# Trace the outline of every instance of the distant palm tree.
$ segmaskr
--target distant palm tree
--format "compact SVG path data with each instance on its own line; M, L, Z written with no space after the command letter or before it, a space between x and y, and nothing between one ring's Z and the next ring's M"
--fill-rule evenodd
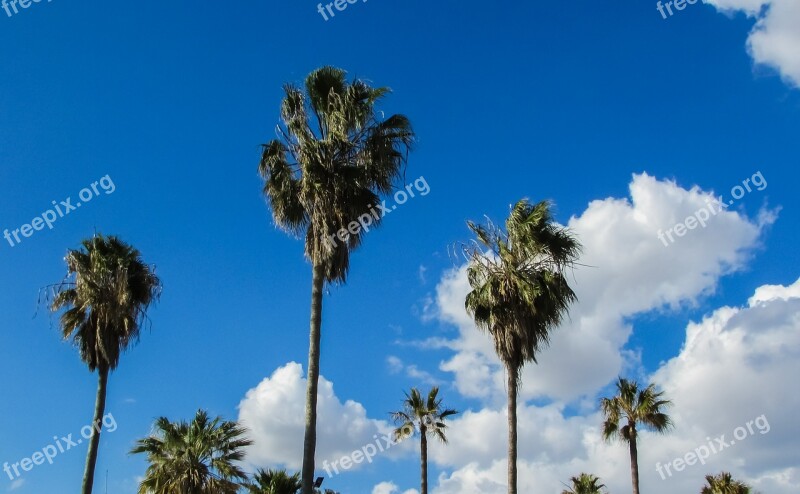
M708 475L706 479L708 485L703 487L700 494L749 494L752 492L750 487L745 483L732 479L731 473L723 472L716 476Z
M524 198L515 204L505 224L506 232L494 225L481 226L468 222L469 228L476 234L477 242L465 249L469 262L467 273L472 291L467 295L465 306L480 329L487 330L493 339L496 353L505 366L508 384L508 494L517 494L517 396L522 368L528 362L536 362L536 356L548 343L552 330L559 326L576 296L568 284L565 271L576 262L581 246L569 231L556 225L552 217L549 203L545 201L532 205Z
M118 367L121 354L139 339L141 325L146 318L146 312L151 303L160 296L161 284L153 269L144 263L138 251L114 236L97 235L83 241L81 249L69 251L65 258L68 272L66 280L56 286L56 292L51 307L52 312L63 310L60 319L63 338L72 340L79 350L81 358L91 372L97 370L99 378L93 419L94 429L90 439L82 485L82 494L91 494L101 432L100 423L104 414L109 373Z
M244 448L253 443L245 437L246 430L235 422L223 421L221 417L210 419L206 411L198 410L193 421L170 422L166 417L159 417L154 424L155 432L148 437L137 441L136 446L131 450L131 454L146 453L149 466L138 490L138 494L236 494L244 485L247 475L236 463L245 458Z
M300 474L296 473L290 476L285 470L266 470L260 469L253 475L252 482L245 487L249 494L296 494L301 487Z
M406 438L414 434L417 429L420 433L421 471L421 494L427 494L428 490L427 469L427 436L432 433L441 441L446 444L447 440L445 433L446 426L445 419L460 412L453 409L442 409L441 399L437 399L439 388L434 386L428 394L427 399L423 399L420 393L416 388L412 388L410 393L406 393L406 398L403 402L402 410L394 412L391 415L396 424L402 424L394 431L394 435L397 440Z
M618 393L612 398L602 398L601 403L601 409L605 418L603 426L603 437L608 441L617 439L628 444L630 453L633 494L639 494L638 447L638 426L663 434L670 430L672 426L672 420L664 411L673 404L664 398L664 393L656 391L655 384L650 384L646 389L640 389L637 382L624 379L620 377L616 385Z
M348 84L344 70L331 67L323 67L311 73L305 81L305 90L286 84L281 110L282 125L278 127L278 138L264 145L259 171L264 181L263 192L271 205L274 222L290 234L305 236L305 253L312 265L312 287L303 465L301 474L302 494L311 494L314 480L316 439L316 408L319 373L322 303L323 291L326 283L345 283L351 252L361 244L363 231L335 236L362 217L365 224L369 220L373 228L381 224L380 216L371 212L381 203L380 196L391 192L396 181L400 179L414 136L409 120L403 115L393 115L383 120L377 119L375 105L390 91L386 88L373 88L358 79Z
M567 490L563 490L561 494L602 494L602 489L606 487L603 483L598 485L600 478L590 474L582 473L577 477L572 477L571 479L572 487Z

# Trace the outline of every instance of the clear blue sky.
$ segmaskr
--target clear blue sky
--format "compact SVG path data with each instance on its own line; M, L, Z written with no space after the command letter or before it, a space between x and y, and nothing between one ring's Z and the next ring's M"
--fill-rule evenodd
M664 21L650 1L490 3L471 0L440 2L374 0L355 3L325 22L312 2L114 2L58 0L34 4L10 18L0 9L0 229L15 229L107 174L117 186L113 194L103 194L13 247L0 238L0 314L4 323L0 336L0 461L15 462L52 442L52 436L75 433L91 419L96 383L70 345L59 340L57 323L37 301L39 289L64 277L63 254L95 231L119 235L140 249L165 283L162 300L150 313L151 325L111 378L107 405L120 427L103 437L97 475L101 493L106 469L110 493L130 494L146 463L126 455L134 440L147 434L154 417L188 418L200 407L234 420L244 393L290 361L306 364L310 271L299 242L274 229L257 174L259 144L273 137L284 82L297 82L319 65L334 65L394 91L380 109L409 116L419 137L406 177L425 177L432 191L399 208L353 257L350 281L325 298L322 374L334 383L337 397L362 403L371 418L385 419L415 379L388 371L386 357L394 354L441 379L448 404L467 411L484 405L453 390L451 375L437 368L449 351L422 352L392 342L452 335L452 326L422 316L440 278L454 266L447 248L467 238L466 219L503 218L510 203L522 197L555 200L560 222L582 214L590 201L625 197L634 172L722 193L761 169L770 187L740 202L751 219L765 202L783 209L742 270L719 280L715 294L678 310L649 312L633 321L636 329L623 348L642 351L641 365L648 374L681 350L685 324L724 304L742 305L760 284L792 284L800 274L797 254L800 93L770 70L755 66L744 45L754 21L740 14L727 18L708 5L695 5ZM15 492L43 494L74 492L83 472L84 446L30 471ZM368 493L380 481L393 480L405 490L416 487L417 463L413 456L332 480L330 486L348 494ZM13 485L2 475L0 493Z

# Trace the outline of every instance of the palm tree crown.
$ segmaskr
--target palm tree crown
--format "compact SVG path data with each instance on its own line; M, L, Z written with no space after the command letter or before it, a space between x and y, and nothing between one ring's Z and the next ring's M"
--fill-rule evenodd
M733 479L730 473L726 472L723 472L716 476L708 475L706 479L708 485L703 487L700 494L751 494L751 488L745 483Z
M66 339L72 339L78 348L82 359L92 372L98 368L115 369L118 365L121 353L139 338L141 324L146 316L146 309L160 296L161 282L150 267L144 263L138 250L114 236L97 235L82 242L82 249L69 251L65 259L68 267L68 279L75 278L72 282L66 281L61 284L52 304L52 311L66 309L61 316L62 335Z
M247 476L236 463L244 458L244 448L253 443L244 437L246 430L235 422L223 421L219 416L211 420L205 411L199 409L190 424L185 421L174 423L163 417L158 418L154 425L155 432L148 437L138 441L130 454L146 453L149 464L144 480L140 483L139 494L237 494Z
M570 479L572 484L571 488L567 490L563 490L561 494L602 494L602 490L606 486L603 484L598 484L601 480L592 474L582 473L577 477L573 477Z
M410 393L406 393L402 410L394 412L391 415L394 421L401 425L394 430L395 439L401 440L413 435L415 431L428 434L433 434L442 442L446 444L447 440L445 432L447 425L443 420L460 412L453 409L443 409L441 405L442 399L437 397L440 388L433 386L429 392L425 400L417 388L412 388Z
M646 428L658 433L664 433L671 429L672 425L670 417L665 413L665 409L671 406L672 402L665 399L663 391L656 391L655 384L650 384L646 389L640 389L637 382L619 378L616 385L618 393L612 398L602 398L601 406L605 419L603 426L603 437L607 440L619 439L627 443L638 439L637 426L642 425Z
M323 264L326 281L345 281L348 269L350 251L360 245L362 233L349 234L346 242L327 242L326 238L343 229L380 203L380 195L392 192L395 180L399 179L414 137L409 119L402 115L393 115L383 120L376 118L375 105L389 92L389 88L373 88L358 79L348 84L344 70L331 67L323 67L311 73L305 81L305 92L290 84L284 87L285 95L281 109L282 124L278 128L279 138L264 145L259 170L265 182L263 191L271 205L274 220L278 226L293 234L305 233L305 254L315 264ZM376 227L381 218L372 218Z
M493 225L483 226L468 222L469 227L476 235L478 244L467 251L470 262L467 273L472 290L467 296L465 305L481 329L486 329L492 337L497 355L516 378L526 362L536 362L536 355L549 341L551 330L560 324L570 305L576 298L565 277L565 269L576 261L581 249L580 245L570 232L554 223L548 201L532 205L524 198L514 206L506 223L506 232ZM483 249L490 250L488 256Z
M251 483L246 486L248 494L296 494L301 487L300 474L296 473L292 475L287 474L285 470L267 470L259 469L253 476Z

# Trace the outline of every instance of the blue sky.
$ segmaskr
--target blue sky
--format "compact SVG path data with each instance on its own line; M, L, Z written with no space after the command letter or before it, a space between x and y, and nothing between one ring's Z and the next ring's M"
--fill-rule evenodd
M624 447L594 445L595 402L619 374L658 380L675 398L680 426L670 438L653 438L641 468L652 493L698 489L707 470L688 471L662 481L651 466L764 413L771 418L772 432L714 457L713 469L729 469L769 493L797 492L799 427L788 418L800 410L789 376L796 372L798 276L797 134L800 129L800 54L797 41L800 12L793 0L714 0L713 5L697 3L664 20L652 2L536 2L530 5L497 5L486 2L359 1L325 22L313 1L161 4L56 1L36 3L9 17L0 9L0 229L14 230L106 175L115 187L13 247L0 238L0 309L5 329L0 332L0 462L16 462L90 422L96 383L38 299L39 290L65 276L64 253L95 232L119 235L142 251L164 282L163 298L150 314L151 326L111 377L107 404L119 427L102 437L97 482L101 489L108 470L108 493L133 493L146 464L126 453L157 417L190 418L198 407L222 416L260 421L253 464L296 468L297 422L306 358L311 273L300 242L275 229L256 174L260 144L273 137L284 82L298 82L320 65L334 65L393 91L380 110L409 115L419 139L406 171L409 181L423 175L431 190L398 208L355 254L347 286L331 288L324 305L322 374L331 387L320 455L333 455L346 446L361 447L386 426L387 412L398 407L404 389L438 383L447 404L466 412L452 424L451 447L432 451L431 492L503 492L503 390L485 339L465 321L459 260L447 254L454 243L469 239L466 219L505 218L509 204L523 197L554 200L558 219L582 235L588 266L576 275L581 302L542 364L525 372L520 481L555 491L578 469L594 470L611 487L629 488ZM418 487L418 461L410 443L364 467L326 481L325 486L347 493L401 494ZM13 481L0 476L0 492L56 493L80 482L86 448L79 446ZM724 195L759 171L769 185L746 195L708 224L665 248L655 235L696 212L712 193ZM781 390L791 396L779 407L774 397ZM735 354L747 365L727 362Z

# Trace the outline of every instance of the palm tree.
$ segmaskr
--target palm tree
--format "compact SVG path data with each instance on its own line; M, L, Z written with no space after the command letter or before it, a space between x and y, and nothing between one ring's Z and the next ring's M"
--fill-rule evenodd
M148 437L138 440L130 454L146 453L149 466L138 490L138 494L236 494L248 476L236 463L245 457L244 448L253 443L245 437L246 430L235 422L223 421L221 417L210 419L208 413L199 409L190 424L185 421L173 423L165 417L158 418L154 425L154 432Z
M80 352L80 356L91 372L97 371L99 377L94 414L94 431L90 437L81 494L91 494L101 432L99 425L104 413L109 373L118 367L121 354L139 339L141 326L145 319L147 308L160 296L161 284L153 269L144 263L138 251L114 236L97 235L83 241L81 249L69 251L65 259L68 271L65 281L57 285L51 309L54 312L64 309L60 317L61 330L64 340L71 339Z
M639 494L638 448L637 443L639 438L637 426L659 433L665 433L672 428L672 422L669 416L665 413L665 409L671 406L672 402L665 399L663 391L656 391L655 384L650 384L646 389L640 389L637 382L624 379L620 377L616 385L618 393L612 398L602 398L601 403L601 409L605 418L603 426L603 435L605 440L610 441L616 438L629 445L633 494Z
M551 331L560 324L570 305L576 298L565 277L565 272L577 259L581 246L569 231L553 223L549 203L545 201L532 205L524 198L515 204L505 224L505 232L495 225L479 226L469 221L468 226L476 235L477 241L464 249L469 261L467 272L471 289L465 301L466 309L474 318L478 327L489 332L494 342L496 353L506 368L508 387L508 494L517 494L517 395L521 371L526 362L536 362L536 356L549 341Z
M331 67L323 67L311 73L305 81L305 90L286 84L281 110L282 124L277 127L278 138L264 145L259 170L264 182L263 192L271 205L273 218L277 226L294 235L305 235L305 256L312 263L312 287L303 465L301 474L302 494L312 494L316 440L316 409L320 356L322 297L325 284L346 282L351 251L360 245L364 230L343 234L357 219L373 228L382 222L374 209L380 202L381 195L390 193L396 181L401 177L414 136L409 120L403 115L393 115L383 120L377 119L375 105L390 91L386 88L373 88L358 79L348 84L344 70Z
M285 470L267 470L259 469L253 476L252 483L247 485L246 488L249 494L296 494L301 487L300 474L296 473L290 476Z
M581 473L578 477L572 477L571 479L572 487L567 490L563 490L561 494L602 494L602 489L606 487L603 483L598 485L600 479L592 474Z
M421 494L427 494L428 490L427 471L427 436L432 433L442 442L446 444L447 440L445 433L446 425L444 419L460 412L453 409L442 409L441 404L442 400L437 398L439 387L433 387L428 394L427 399L423 399L420 393L416 388L412 388L410 393L406 393L406 398L403 402L403 409L390 414L395 422L401 425L393 432L396 440L404 439L414 434L417 429L420 433L421 469Z
M700 494L751 494L751 489L747 484L733 479L730 473L726 472L723 472L716 476L709 475L705 477L708 485L703 487Z

